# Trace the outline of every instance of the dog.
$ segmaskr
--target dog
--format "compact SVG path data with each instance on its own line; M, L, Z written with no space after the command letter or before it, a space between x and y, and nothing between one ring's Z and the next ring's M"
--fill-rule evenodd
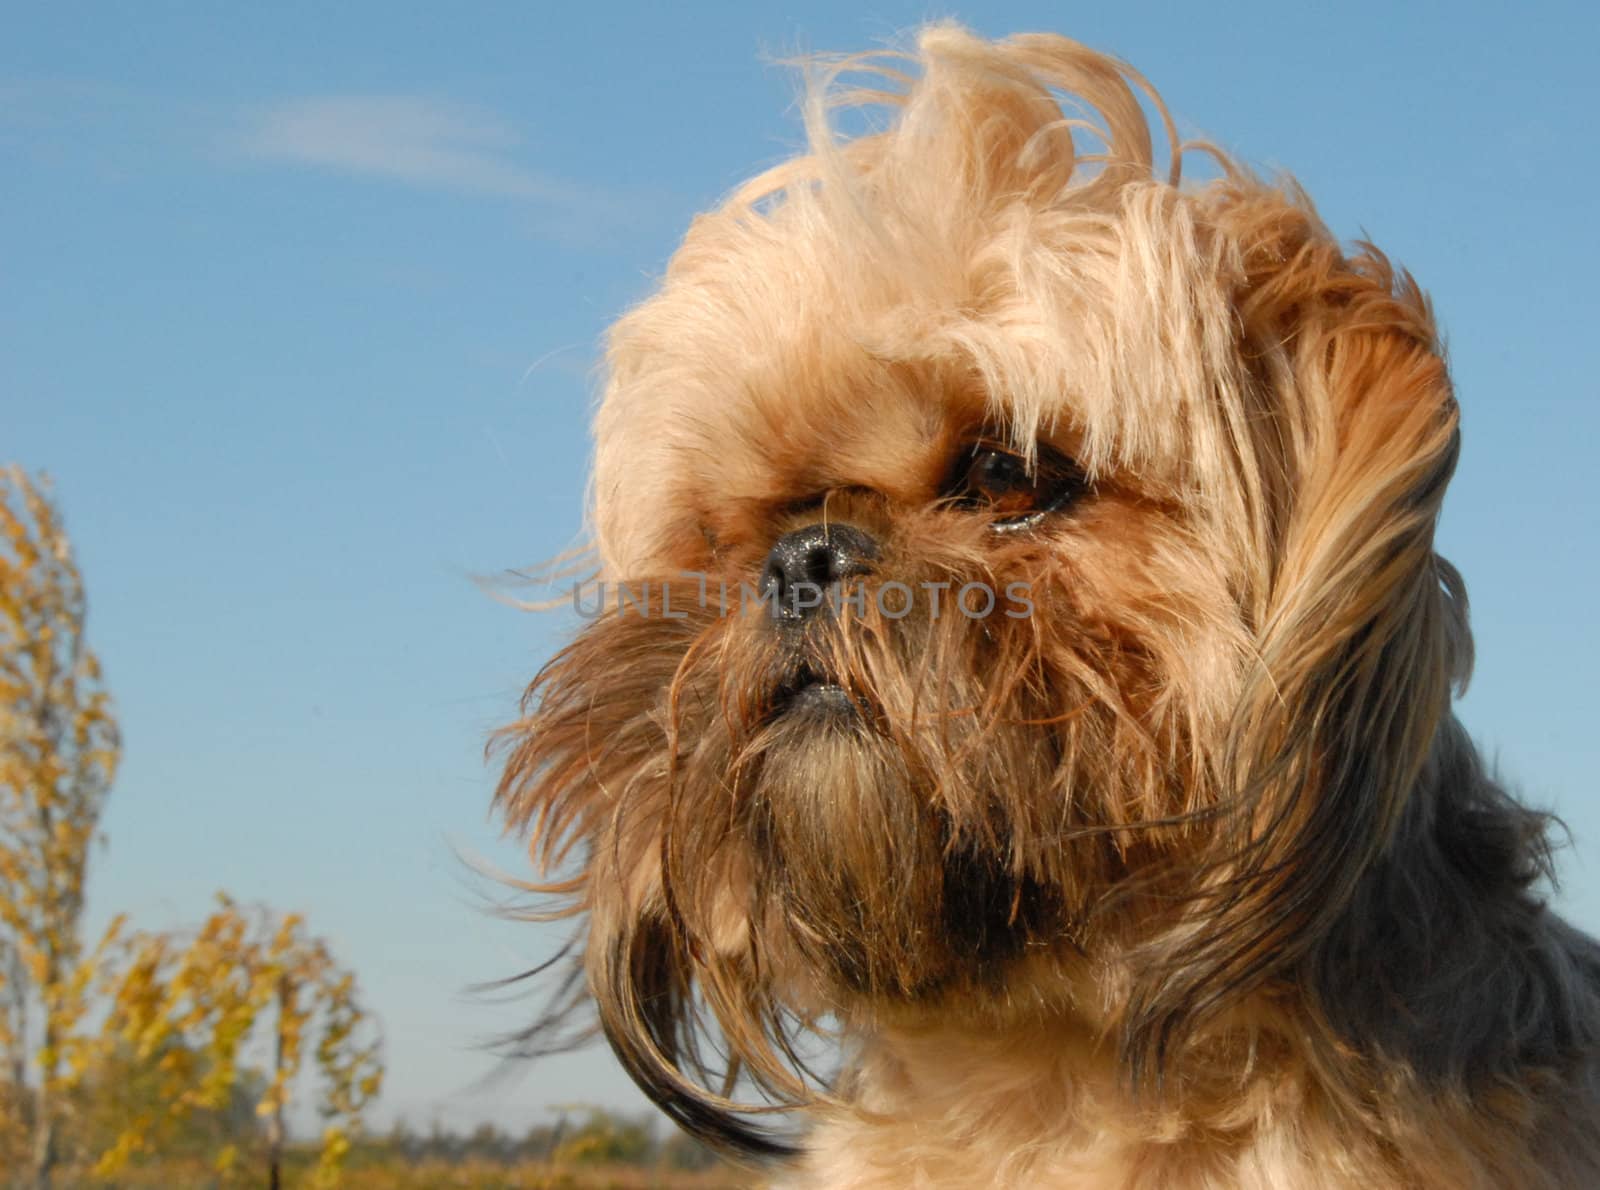
M1551 821L1501 790L1450 709L1472 665L1464 583L1433 543L1459 446L1458 412L1429 299L1373 245L1340 246L1293 181L1264 181L1209 145L1180 145L1162 100L1130 66L1060 37L1032 34L994 43L937 23L906 52L814 61L804 110L809 151L753 179L692 225L657 291L612 327L596 424L585 623L528 688L521 719L502 732L498 813L530 843L544 916L574 920L576 965L532 1039L586 1011L637 1084L682 1128L798 1187L1590 1187L1600 1185L1600 947L1544 908ZM1181 182L1184 159L1213 162L1204 184Z

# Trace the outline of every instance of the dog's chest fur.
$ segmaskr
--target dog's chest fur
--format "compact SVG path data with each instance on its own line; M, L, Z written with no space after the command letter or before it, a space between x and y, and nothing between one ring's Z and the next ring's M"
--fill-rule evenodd
M1194 1078L1176 1106L1158 1110L1138 1104L1117 1076L1115 1057L1068 1027L999 1038L937 1033L883 1039L867 1050L853 1078L855 1110L826 1113L806 1140L806 1156L771 1182L772 1190L959 1190L1044 1187L1080 1190L1370 1190L1379 1187L1436 1190L1577 1185L1571 1171L1539 1167L1551 1157L1499 1122L1454 1103L1401 1095L1366 1125L1339 1118L1311 1072L1290 1053Z

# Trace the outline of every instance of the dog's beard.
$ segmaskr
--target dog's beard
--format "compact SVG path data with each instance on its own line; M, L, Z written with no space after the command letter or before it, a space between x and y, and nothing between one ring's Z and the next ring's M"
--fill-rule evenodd
M588 840L588 896L596 924L665 921L705 966L735 964L777 998L825 1012L864 999L905 1002L995 989L1010 962L1029 949L1072 946L1094 894L1109 887L1122 857L1105 823L1130 820L1129 798L1162 780L1167 761L1123 691L1160 688L1147 656L1103 624L1093 628L1055 609L1055 618L1005 613L1005 603L977 619L952 608L949 593L968 579L941 568L937 580L951 583L938 610L917 577L907 577L914 604L890 618L871 597L794 633L774 623L765 609L701 606L665 609L655 602L608 613L591 624L534 685L535 712L510 767L541 794L528 813L552 863L562 837Z
M863 709L817 715L790 710L765 729L748 762L757 765L748 790L746 833L754 858L753 904L768 912L809 969L822 971L850 993L901 998L927 996L957 978L988 979L1032 937L1041 942L1067 924L1046 914L1046 907L1060 901L1045 873L1033 870L1000 797L974 798L975 791L1012 781L1044 781L1057 765L1053 740L1012 726L982 732L964 723L936 741L896 738L894 711L875 711L876 690Z

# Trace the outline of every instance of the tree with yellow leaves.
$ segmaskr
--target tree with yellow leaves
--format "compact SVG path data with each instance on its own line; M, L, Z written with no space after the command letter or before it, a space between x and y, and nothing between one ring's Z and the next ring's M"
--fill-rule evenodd
M5 1055L9 1094L16 1099L30 1134L28 1162L35 1187L49 1188L58 1157L58 1138L69 1087L87 1057L78 1033L102 947L86 954L80 935L86 877L92 844L120 754L118 731L96 658L84 640L86 603L82 579L60 516L46 485L13 466L0 469L0 1051Z
M240 1061L252 1037L270 1046L267 1080L255 1109L265 1120L271 1186L280 1185L285 1111L309 1049L320 1077L322 1115L328 1120L315 1182L333 1185L362 1109L379 1090L383 1068L374 1026L358 1002L354 975L336 962L325 940L309 935L300 917L243 910L226 897L193 937L140 931L124 938L124 919L116 919L96 946L86 947L80 935L88 861L120 753L119 737L96 659L84 641L86 603L82 579L48 486L15 466L0 468L0 1162L9 1154L38 1190L48 1190L59 1163L63 1125L88 1072L132 1061L158 1093L141 1097L94 1168L108 1177L200 1112L233 1104L248 1081ZM98 1033L88 1028L92 992L104 993L109 1006ZM217 1155L218 1171L227 1174L239 1158L231 1144Z
M112 1003L103 1034L108 1044L130 1047L138 1059L155 1062L162 1091L139 1110L95 1168L96 1175L111 1177L137 1154L149 1152L190 1111L223 1107L240 1082L243 1049L254 1038L268 1046L267 1084L256 1109L265 1120L269 1187L279 1188L285 1135L284 1114L310 1045L321 1089L319 1112L327 1122L313 1184L334 1185L363 1108L379 1092L383 1070L379 1038L358 1000L354 975L335 961L325 940L310 935L299 915L277 916L264 909L248 911L219 894L219 907L187 942L169 933L134 934L125 945L127 961L105 981ZM218 1174L236 1172L240 1155L231 1144L216 1155Z

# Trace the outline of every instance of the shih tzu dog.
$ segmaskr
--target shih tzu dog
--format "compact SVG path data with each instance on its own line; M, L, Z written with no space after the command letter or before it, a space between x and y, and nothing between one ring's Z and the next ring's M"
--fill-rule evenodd
M589 1006L622 1065L674 1121L712 1144L768 1162L777 1185L804 1187L1600 1187L1600 947L1544 909L1548 821L1498 788L1450 710L1472 660L1463 583L1434 547L1434 527L1458 451L1458 412L1427 298L1373 246L1340 247L1292 181L1263 182L1209 146L1181 145L1155 92L1128 66L1054 35L989 42L940 24L923 30L914 52L815 64L806 112L809 151L753 180L692 226L658 290L612 329L593 471L593 550L578 635L532 683L521 720L504 731L499 811L530 842L548 915L574 918L576 966L551 1020ZM1186 148L1216 161L1213 181L1179 185ZM1168 141L1158 168L1146 103ZM808 1130L772 1124L803 1107Z

